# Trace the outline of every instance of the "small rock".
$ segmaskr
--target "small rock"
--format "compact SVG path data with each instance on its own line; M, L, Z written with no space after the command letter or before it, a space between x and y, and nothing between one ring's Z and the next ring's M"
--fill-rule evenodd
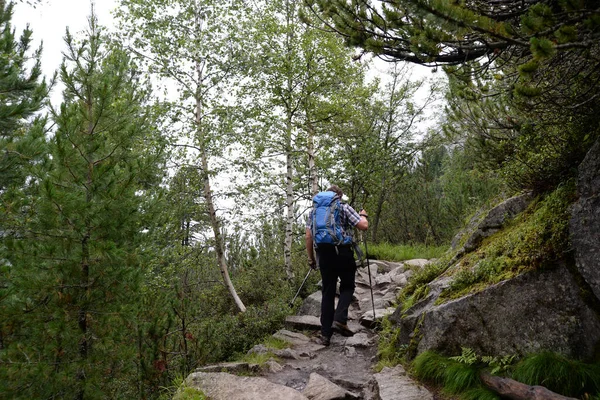
M433 395L425 388L409 378L406 374L405 370L400 366L392 368L385 367L380 373L374 374L373 379L378 390L380 400L433 400Z
M351 358L355 357L357 353L355 348L350 346L345 346L344 348L344 352L345 356Z
M354 399L358 399L358 397L316 373L310 373L309 380L303 392L306 397L311 400L331 400Z
M358 333L353 336L348 338L345 342L346 346L359 347L365 348L369 347L373 345L373 340L369 338L369 336L365 333L360 332L362 333Z
M430 261L426 259L410 259L412 260L408 260L404 261L404 264L409 266L421 268L430 263Z
M319 318L311 315L301 315L299 316L288 316L286 319L286 324L290 326L294 329L305 330L320 330L321 326Z
M267 361L266 361L263 367L263 369L271 373L276 373L281 372L284 368L283 366L278 363L274 360L269 360Z
M310 340L308 337L300 333L290 331L288 330L282 329L276 333L272 336L289 343L293 345L300 345L308 343Z
M384 309L376 309L375 312L376 317L374 320L372 310L366 312L362 315L360 319L360 323L364 326L368 327L372 327L376 325L376 321L380 320L384 317L393 313L396 309L393 307L389 307Z

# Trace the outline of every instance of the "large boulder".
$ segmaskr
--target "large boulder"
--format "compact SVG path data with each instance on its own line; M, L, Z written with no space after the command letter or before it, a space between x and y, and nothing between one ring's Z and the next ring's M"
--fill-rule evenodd
M442 290L431 290L430 296L402 315L399 308L390 318L401 328L401 342L416 345L416 354L428 350L433 350L449 354L460 354L462 347L470 348L483 355L502 355L523 354L547 350L555 351L574 358L585 359L590 357L600 342L600 318L581 297L581 290L565 266L561 265L552 270L534 271L491 286L479 292L437 306L434 301ZM446 286L435 281L430 285L435 288Z
M269 382L267 379L259 377L240 377L226 373L212 373L196 372L189 375L185 381L185 386L200 390L211 399L216 400L228 400L232 399L243 400L307 400L307 397L294 389L281 385Z
M597 299L600 299L600 140L598 140L589 152L579 167L578 188L579 199L572 208L572 216L570 222L570 237L575 252L577 268Z

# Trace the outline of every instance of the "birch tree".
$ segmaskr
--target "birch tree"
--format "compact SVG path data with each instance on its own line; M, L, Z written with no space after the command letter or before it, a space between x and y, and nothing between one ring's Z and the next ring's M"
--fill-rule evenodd
M289 278L293 278L292 263L292 248L296 223L298 219L297 201L301 198L308 199L319 190L319 149L322 139L332 130L331 123L334 116L344 113L354 99L353 90L363 85L362 65L352 63L351 54L335 36L306 24L300 18L300 3L289 0L270 1L260 8L256 26L260 27L253 37L256 49L253 55L252 83L249 92L253 99L253 104L265 126L252 145L256 155L269 162L262 163L259 171L266 172L261 179L272 197L284 196L285 236L283 245L285 270ZM331 149L320 149L325 153Z
M217 162L223 151L235 138L232 126L232 115L228 110L235 88L235 80L245 49L242 44L243 2L236 0L225 2L214 0L187 0L160 1L122 0L119 14L121 26L132 51L139 55L153 76L167 86L162 87L174 98L171 104L171 126L165 127L174 135L173 144L181 148L184 160L196 166L202 175L202 191L212 230L217 261L223 280L240 312L246 310L231 281L225 256L225 245L222 234L223 224L218 214L213 182L218 179L219 167Z

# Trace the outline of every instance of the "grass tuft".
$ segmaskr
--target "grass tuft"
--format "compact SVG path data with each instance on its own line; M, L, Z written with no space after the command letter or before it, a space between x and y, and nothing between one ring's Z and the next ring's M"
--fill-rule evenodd
M420 380L438 384L443 384L445 380L445 373L450 361L445 357L431 351L427 351L418 355L413 362L413 366L415 374Z
M375 368L379 372L385 367L392 367L400 363L406 350L406 348L399 343L400 339L400 329L395 327L387 317L382 319L381 328L379 333L378 356L379 361Z
M474 388L467 391L460 396L460 400L500 400L501 398L495 393L487 389L482 387L477 387L479 388Z
M512 375L514 379L529 385L540 385L565 396L578 397L588 394L596 395L600 394L600 365L596 364L588 364L578 361L570 360L560 355L548 352L528 356L515 366Z

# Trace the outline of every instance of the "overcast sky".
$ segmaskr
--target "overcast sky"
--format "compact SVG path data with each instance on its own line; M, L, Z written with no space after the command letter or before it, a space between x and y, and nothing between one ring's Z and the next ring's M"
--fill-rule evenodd
M65 49L64 38L67 26L73 35L84 30L87 26L87 20L91 10L91 2L87 0L43 0L35 8L23 2L16 3L12 22L16 29L18 37L28 23L33 33L34 43L33 48L37 48L41 40L43 40L42 64L45 75L50 76L59 67L62 60L62 54ZM100 24L112 28L113 20L110 12L117 6L117 0L98 0L95 5L96 12Z

